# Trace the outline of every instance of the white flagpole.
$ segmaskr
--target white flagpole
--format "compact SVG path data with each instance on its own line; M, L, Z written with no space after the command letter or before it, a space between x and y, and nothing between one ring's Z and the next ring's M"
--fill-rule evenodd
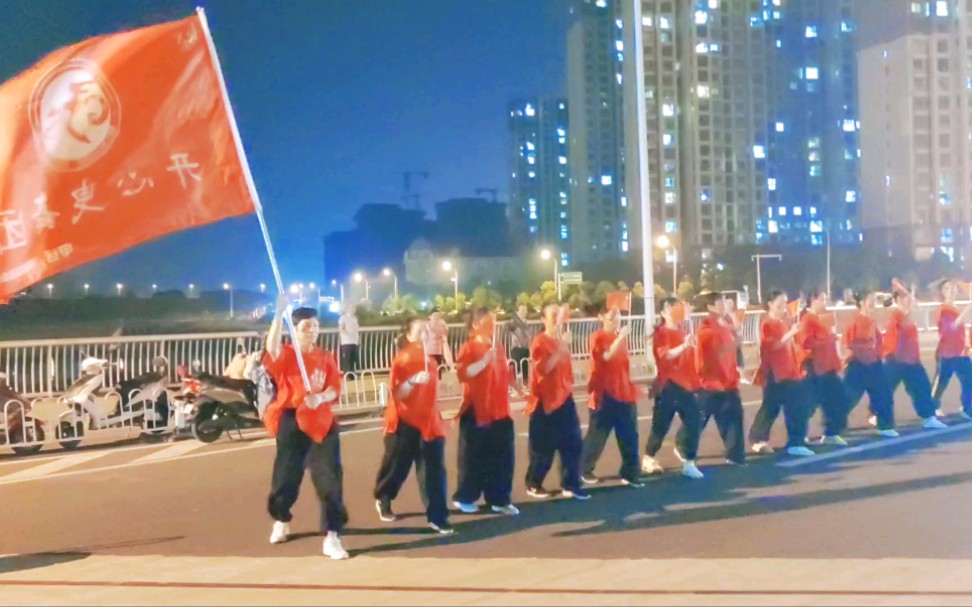
M283 284L263 213L263 208L252 175L244 149L233 109L230 100L218 56L205 13L203 7L197 7L196 11L206 39L211 58L215 67L221 92L248 189L252 198L276 284L281 295L285 293ZM310 393L311 387L302 352L295 342L294 347L297 356L297 360L305 388ZM284 317L292 338L296 343L296 332L290 314L284 313Z

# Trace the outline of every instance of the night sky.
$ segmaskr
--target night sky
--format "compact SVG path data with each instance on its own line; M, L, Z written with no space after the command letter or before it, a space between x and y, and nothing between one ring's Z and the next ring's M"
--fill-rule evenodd
M213 0L201 2L169 0L0 0L3 16L0 26L0 80L7 80L54 49L89 37L188 16L199 3L206 9L255 179L264 205L285 282L322 280L323 234L351 227L354 211L363 203L399 202L405 169L431 171L430 180L417 181L426 211L443 198L473 195L476 187L499 188L505 201L508 178L506 104L513 97L533 95L565 94L567 0ZM177 234L75 271L72 276L107 291L118 281L146 290L153 281L163 288L184 288L190 281L209 287L229 281L242 288L271 280L256 220L251 216Z

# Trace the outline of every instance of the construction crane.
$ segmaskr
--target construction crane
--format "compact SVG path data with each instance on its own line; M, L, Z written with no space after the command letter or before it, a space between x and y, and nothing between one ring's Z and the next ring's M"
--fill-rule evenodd
M491 194L493 204L498 202L498 194L500 190L496 188L478 188L474 191L476 195L481 195L485 193Z
M413 208L417 210L421 210L420 193L412 191L412 177L420 177L427 180L430 176L430 171L416 171L404 170L406 171L395 173L403 176L403 182L402 201L404 206L408 208L411 202Z

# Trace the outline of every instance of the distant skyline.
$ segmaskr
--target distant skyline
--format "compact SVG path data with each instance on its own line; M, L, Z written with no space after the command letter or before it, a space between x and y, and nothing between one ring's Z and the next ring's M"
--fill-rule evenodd
M431 171L431 179L414 181L429 217L435 201L473 195L475 188L500 188L502 202L509 198L507 103L515 97L564 95L566 30L569 0L412 1L398 0L290 0L271 4L254 0L168 1L163 9L154 0L86 0L15 0L6 2L0 33L6 44L0 62L0 80L6 81L55 49L98 35L189 16L197 4L206 8L249 159L264 206L285 282L323 280L323 235L352 226L351 218L362 203L400 203L403 170ZM249 288L272 280L255 218L251 216L177 234L72 272L77 282L89 281L107 291L115 282L157 284L162 288L183 288L190 282L214 288L227 280Z

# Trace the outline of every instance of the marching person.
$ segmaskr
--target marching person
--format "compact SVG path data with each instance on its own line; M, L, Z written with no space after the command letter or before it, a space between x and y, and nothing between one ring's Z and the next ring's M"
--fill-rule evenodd
M644 483L640 481L638 424L637 417L637 390L631 379L627 339L630 333L630 325L621 326L621 317L618 308L608 309L606 305L595 310L603 328L593 333L589 340L591 359L591 375L588 383L590 419L582 453L582 483L592 485L600 482L594 473L597 462L602 454L610 432L614 431L622 459L620 474L622 484L634 488L644 487Z
M876 294L872 291L866 290L854 294L858 309L844 331L844 340L850 352L844 379L844 383L847 395L847 411L851 411L860 401L865 392L868 396L871 410L874 414L879 435L888 438L900 436L894 428L893 394L889 386L887 375L881 355L882 347L882 335L878 328L874 317L876 310Z
M349 519L343 500L343 473L340 454L339 428L331 409L341 390L341 375L333 354L316 346L320 330L316 309L303 307L294 310L291 317L295 330L294 341L299 348L311 386L311 392L306 391L294 344L282 344L282 320L288 306L285 296L280 296L275 317L267 334L264 366L277 388L276 398L265 411L264 423L271 436L275 436L276 448L268 510L275 521L269 542L275 544L287 541L290 534L291 508L297 500L305 469L309 469L311 478L321 505L321 529L326 532L322 554L336 560L349 558L339 536Z
M359 347L360 335L359 322L356 315L357 305L350 304L340 318L338 323L340 347L340 366L342 373L351 373L357 370L359 363Z
M897 287L894 294L894 304L889 317L883 347L890 392L893 395L898 385L903 382L917 414L922 420L922 426L927 429L940 429L948 427L935 416L936 406L932 396L932 387L927 373L920 360L917 325L911 317L912 294Z
M463 390L462 402L458 414L460 436L458 450L458 485L453 497L453 505L465 514L478 512L477 502L482 495L492 512L508 515L516 515L520 512L511 502L515 455L514 428L510 410L510 400L508 391L510 370L503 349L493 343L495 319L487 308L481 307L471 313L468 324L470 338L459 351L456 368Z
M708 314L702 321L698 330L698 354L701 389L699 393L699 403L704 415L700 431L704 429L710 418L714 417L725 448L725 454L728 464L745 465L745 442L743 430L743 414L741 397L739 392L740 376L736 354L740 339L727 320L725 299L718 293L708 291L699 295L705 304Z
M519 395L528 396L527 384L529 375L530 339L531 330L527 322L528 314L528 307L524 304L520 304L508 323L511 334L511 361L515 366L515 379L520 386ZM517 396L515 388L511 386L510 391L511 396Z
M972 304L967 305L961 312L955 307L956 285L953 280L944 280L938 285L942 302L938 315L939 341L936 352L937 369L934 383L933 398L941 416L941 399L953 375L958 375L961 390L961 416L967 420L972 420L972 364L966 343L965 321L972 312Z
M454 364L451 348L448 342L448 327L440 309L436 307L430 311L426 341L426 352L435 360L438 378L441 379L443 370L447 368L452 368Z
M682 426L677 433L675 455L683 462L682 475L692 479L702 479L703 475L695 463L701 429L702 414L696 395L701 386L696 361L696 335L685 335L679 328L673 317L673 308L680 304L675 297L667 297L660 304L660 322L656 325L652 338L652 346L657 373L652 391L655 399L650 435L646 444L646 454L642 461L642 470L648 474L662 473L664 469L655 457L660 449L676 413L680 417Z
M827 293L821 289L813 289L808 296L808 305L800 322L799 344L807 352L808 356L805 366L807 373L806 382L810 399L808 417L812 417L816 407L823 409L824 433L820 440L820 444L848 446L841 434L846 428L849 409L845 386L839 374L842 364L837 347L837 338L834 326L826 323L824 319L828 301Z
M529 429L529 463L525 479L528 495L538 499L548 498L551 494L543 488L543 483L553 463L554 455L560 453L562 496L582 500L590 499L591 495L581 487L580 468L583 441L581 435L580 424L573 396L573 374L570 347L571 333L565 330L561 335L558 320L560 309L556 304L549 304L543 310L544 331L534 338L531 349L531 391L525 411L530 416Z
M786 453L791 456L804 457L815 455L806 445L808 415L807 408L807 398L803 382L804 374L801 364L800 353L794 339L801 329L795 321L789 327L786 318L787 297L783 291L772 290L767 306L767 316L760 327L760 364L757 376L764 390L763 400L750 429L749 436L754 453L772 453L773 449L768 444L771 429L782 408L787 434Z
M384 453L377 476L374 495L379 516L382 521L389 522L396 520L391 503L397 496L414 463L421 496L430 528L444 536L455 532L449 522L446 498L447 480L444 462L444 425L441 414L436 406L438 377L428 370L435 367L435 361L426 354L424 343L427 331L426 320L413 317L405 321L397 341L399 350L391 365L390 378L392 402L385 408Z

